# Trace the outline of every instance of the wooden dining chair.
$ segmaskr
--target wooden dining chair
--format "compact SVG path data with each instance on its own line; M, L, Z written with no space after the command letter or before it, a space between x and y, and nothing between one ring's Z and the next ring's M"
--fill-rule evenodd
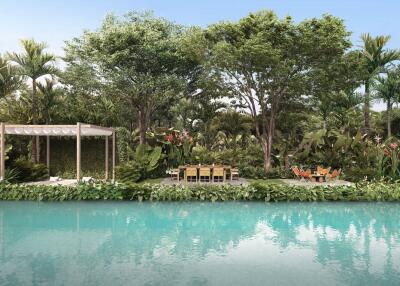
M193 167L187 167L186 170L186 180L189 182L197 182L198 177L197 176L197 168Z
M232 168L231 171L231 180L239 180L239 170L236 168Z
M180 170L178 169L171 169L170 172L171 180L174 181L174 180L179 181L179 176Z
M199 172L199 176L200 182L210 182L211 178L211 168L207 167L201 167Z
M213 169L212 178L213 182L223 182L224 180L224 168L222 167L214 167Z

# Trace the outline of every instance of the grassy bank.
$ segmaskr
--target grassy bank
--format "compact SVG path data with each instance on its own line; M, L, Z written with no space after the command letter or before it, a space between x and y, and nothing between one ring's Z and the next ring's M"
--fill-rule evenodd
M0 200L33 200L54 201L77 200L128 200L177 201L189 200L212 201L244 200L249 201L314 201L400 201L400 183L391 184L382 182L364 183L351 186L319 187L312 188L294 187L282 184L270 183L256 183L245 186L218 185L213 186L207 185L185 186L169 186L154 184L116 185L109 183L80 184L74 187L68 186L31 186L16 184L0 183Z

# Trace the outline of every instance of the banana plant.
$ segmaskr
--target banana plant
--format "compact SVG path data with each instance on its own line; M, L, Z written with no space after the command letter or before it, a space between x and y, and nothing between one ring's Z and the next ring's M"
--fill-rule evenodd
M156 169L162 157L162 148L158 146L152 148L149 146L144 144L140 144L136 149L135 156L135 161L141 165L145 171L146 172L150 172Z

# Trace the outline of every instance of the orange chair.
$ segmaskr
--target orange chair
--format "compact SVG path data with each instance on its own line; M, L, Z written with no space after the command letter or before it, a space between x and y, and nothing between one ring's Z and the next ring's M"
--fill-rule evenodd
M292 170L294 174L297 178L301 178L301 170L296 166L291 168L293 169Z
M197 168L193 167L187 167L186 170L186 178L187 182L197 182Z
M213 182L223 182L224 180L224 168L222 167L214 167L213 170L212 179L213 177Z
M340 177L341 169L337 170L338 169L334 169L332 173L327 175L327 179L328 177L331 181L332 180L338 179L339 175Z
M301 175L301 177L307 180L312 180L312 173L310 169L305 170L307 171L302 171L300 175Z
M329 173L329 171L331 168L329 167L326 169L320 166L317 166L317 169L316 173L320 175L325 175Z
M331 167L326 168L328 169L323 169L323 173L321 174L325 175L328 175L331 169Z

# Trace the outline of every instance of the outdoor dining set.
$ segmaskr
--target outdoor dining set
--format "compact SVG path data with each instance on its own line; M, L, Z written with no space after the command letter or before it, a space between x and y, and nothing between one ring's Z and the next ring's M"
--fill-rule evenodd
M335 169L331 172L330 173L331 167L325 168L318 166L314 172L311 171L311 169L304 170L296 166L291 168L296 178L313 182L325 182L329 180L333 180L337 179L340 175L341 171L341 169Z
M183 179L184 182L211 182L215 183L220 182L224 182L227 180L233 181L234 180L239 180L239 173L238 169L228 165L186 165L178 166L178 168L172 169L170 170L171 180L179 181Z

